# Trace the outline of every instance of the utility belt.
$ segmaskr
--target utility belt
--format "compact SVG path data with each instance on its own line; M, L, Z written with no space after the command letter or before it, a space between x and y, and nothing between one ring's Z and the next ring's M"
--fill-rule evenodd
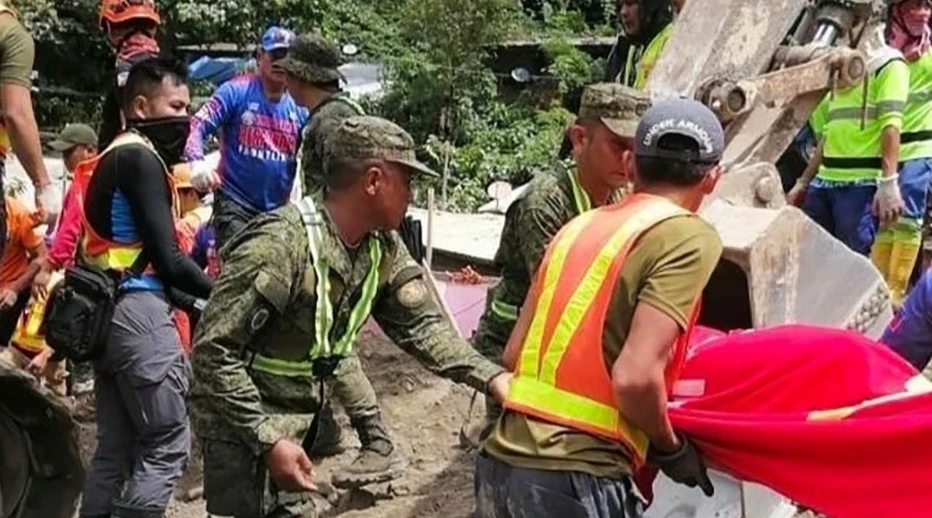
M47 345L55 350L57 356L66 358L74 362L83 362L97 359L103 354L116 305L123 292L120 288L121 283L130 275L140 275L148 263L141 252L130 269L123 272L108 270L85 264L77 264L66 269L63 281L49 296L46 314L41 327L44 332Z

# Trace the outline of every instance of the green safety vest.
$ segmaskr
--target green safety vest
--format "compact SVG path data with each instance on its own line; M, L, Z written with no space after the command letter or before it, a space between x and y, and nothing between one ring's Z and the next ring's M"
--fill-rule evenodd
M629 47L624 73L623 84L630 86L638 90L644 90L650 75L671 35L673 25L671 22L659 32L646 47L638 46Z
M566 171L570 182L577 216L591 210L592 206L591 200L588 194L579 183L578 179L578 175L575 169L571 169ZM497 299L493 299L489 307L493 313L504 321L517 321L520 307L503 302Z
M904 110L909 90L909 70L904 60L896 59L889 62L867 79L866 98L864 82L827 96L817 108L811 119L813 130L823 141L823 159L817 175L820 179L835 182L858 182L878 179L881 169L882 147L881 143L883 130L888 127L902 128Z
M321 227L325 224L311 197L304 197L297 203L308 235L310 258L316 279L315 335L312 340L306 361L289 361L270 358L257 353L250 366L254 369L275 375L289 377L313 377L313 368L315 360L347 358L352 352L352 348L359 331L371 312L378 290L378 271L383 252L379 240L371 236L367 241L368 252L371 264L363 283L361 296L351 312L344 335L333 341L330 335L333 325L333 310L330 298L329 268L320 251L324 242Z
M909 64L909 93L904 113L901 134L900 161L905 161L923 158L932 158L932 52L927 52L918 59Z

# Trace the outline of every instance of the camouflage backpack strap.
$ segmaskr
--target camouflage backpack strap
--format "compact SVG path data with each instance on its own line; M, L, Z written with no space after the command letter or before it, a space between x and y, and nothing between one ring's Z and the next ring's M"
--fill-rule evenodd
M325 106L333 102L341 102L345 104L355 111L357 115L366 115L365 111L360 104L351 98L348 93L343 92L331 96L320 104L317 107L315 111L319 111Z

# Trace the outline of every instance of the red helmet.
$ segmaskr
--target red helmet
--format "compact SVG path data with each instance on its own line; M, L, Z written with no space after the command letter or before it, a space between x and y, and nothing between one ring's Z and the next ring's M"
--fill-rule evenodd
M102 0L100 7L100 17L99 21L102 28L105 21L113 24L117 24L133 20L149 20L157 25L161 25L161 20L156 8L154 0Z

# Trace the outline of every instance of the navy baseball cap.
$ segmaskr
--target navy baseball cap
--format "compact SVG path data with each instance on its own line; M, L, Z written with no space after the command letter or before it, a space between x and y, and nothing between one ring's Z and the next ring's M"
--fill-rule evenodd
M272 26L264 34L261 40L261 47L264 51L269 52L279 49L289 49L296 36L294 32L277 26Z
M679 98L669 98L655 102L642 116L635 134L634 151L636 156L653 157L690 162L713 164L721 160L725 147L724 129L716 116L706 105L691 99ZM693 140L698 148L698 153L693 150L665 149L661 142L666 135L678 135Z

